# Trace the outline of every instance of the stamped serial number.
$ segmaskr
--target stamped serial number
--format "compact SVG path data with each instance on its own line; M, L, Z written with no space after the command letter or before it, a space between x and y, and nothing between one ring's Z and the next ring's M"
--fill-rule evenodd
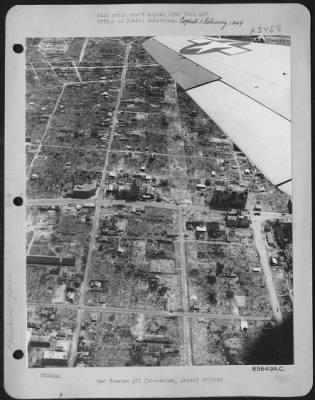
M253 372L264 372L266 371L271 372L275 371L280 372L284 372L285 370L283 366L253 366L252 369Z
M258 26L255 26L251 28L250 35L257 34L277 34L281 33L281 25L267 25L263 26L262 25Z

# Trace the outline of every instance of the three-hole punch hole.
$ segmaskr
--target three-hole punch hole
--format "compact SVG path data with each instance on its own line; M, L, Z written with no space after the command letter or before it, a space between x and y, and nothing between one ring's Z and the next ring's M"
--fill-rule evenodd
M13 45L13 51L18 54L22 53L24 50L24 48L22 44L17 43ZM23 203L23 198L19 196L18 196L13 199L13 201L14 205L19 206L21 206Z
M18 349L14 351L12 355L14 359L19 360L23 358L24 357L24 353L22 350ZM13 45L13 51L18 54L19 54L23 53L24 49L23 45L18 43L17 43ZM23 203L23 198L19 196L18 196L13 199L14 206L21 206Z
M17 206L21 206L23 203L23 198L19 196L18 196L14 198L13 201L14 205Z
M21 54L24 50L24 48L22 44L17 43L13 45L13 51L18 54Z
M24 357L24 353L23 351L18 349L19 350L15 350L13 353L13 358L17 360L19 360L23 358Z
M23 358L24 356L24 352L21 350L18 349L14 351L12 355L14 359L19 360ZM18 196L13 199L13 203L17 206L21 206L23 203L23 198L19 196Z

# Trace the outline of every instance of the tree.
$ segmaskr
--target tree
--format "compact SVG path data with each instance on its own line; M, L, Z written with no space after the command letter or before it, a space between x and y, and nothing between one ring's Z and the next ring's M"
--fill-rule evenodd
M210 303L216 305L217 303L217 291L216 286L212 285L209 287L208 294L208 298Z
M216 283L216 276L214 275L208 275L208 282L211 286L212 285Z
M169 125L169 123L167 119L166 115L163 114L161 118L161 126L164 127L168 127Z
M229 288L226 292L226 295L228 299L232 299L234 296L234 292L230 289Z
M156 202L161 202L162 201L162 197L161 197L160 193L157 192L156 196L156 200L155 198Z
M224 264L218 261L216 265L216 275L220 275L223 271L224 267Z
M198 268L192 268L189 273L190 276L193 277L197 277L199 276L199 272Z
M290 198L287 204L289 214L292 214L292 202Z

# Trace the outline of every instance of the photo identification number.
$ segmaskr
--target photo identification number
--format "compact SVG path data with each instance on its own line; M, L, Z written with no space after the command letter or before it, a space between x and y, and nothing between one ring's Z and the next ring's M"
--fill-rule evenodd
M284 372L285 370L283 366L253 366L252 369L253 372L267 372L265 371L272 372Z

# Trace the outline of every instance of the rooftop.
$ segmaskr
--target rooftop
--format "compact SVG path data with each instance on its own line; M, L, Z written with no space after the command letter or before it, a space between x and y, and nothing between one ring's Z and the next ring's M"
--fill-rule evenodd
M90 183L89 183L81 185L76 185L74 188L75 191L86 191L95 190L97 185L96 180L94 180Z

